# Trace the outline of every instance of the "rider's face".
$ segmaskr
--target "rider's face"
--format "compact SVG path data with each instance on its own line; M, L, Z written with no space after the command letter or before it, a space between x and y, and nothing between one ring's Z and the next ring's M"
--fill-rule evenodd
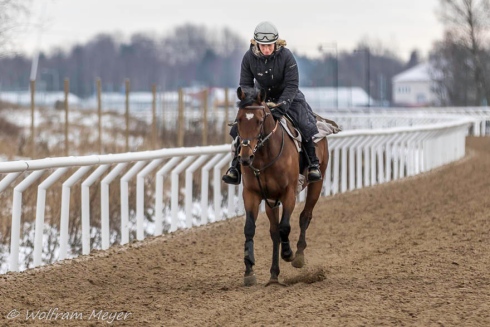
M259 44L259 48L262 53L263 54L267 56L272 54L274 50L275 46L275 44Z

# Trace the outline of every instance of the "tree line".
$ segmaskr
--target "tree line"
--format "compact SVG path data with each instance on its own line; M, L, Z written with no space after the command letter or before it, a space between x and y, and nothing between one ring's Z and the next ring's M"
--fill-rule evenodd
M68 50L54 49L49 53L40 53L37 80L39 87L48 91L61 90L63 78L69 78L71 91L81 97L87 97L95 93L95 79L99 77L102 81L104 91L121 91L126 77L131 80L132 91L150 90L152 84L156 84L165 90L174 90L180 87L198 86L215 87L233 87L238 85L241 60L249 45L248 40L244 40L228 29L223 29L217 33L198 25L187 24L176 28L172 34L161 39L142 33L132 35L128 41L121 40L117 35L103 34L98 35L86 43L77 45ZM367 44L359 44L358 51L344 51L337 54L333 51L321 53L320 57L314 59L300 55L296 55L300 71L300 86L357 86L365 89L369 88L374 98L391 99L390 81L392 76L407 68L407 64L391 52L385 49ZM0 57L0 81L2 89L25 89L29 84L31 59L22 55ZM366 79L367 74L371 76L370 81Z
M37 81L40 88L49 91L61 90L63 78L69 78L72 92L81 97L86 97L95 93L95 78L101 78L103 91L122 91L125 78L131 78L131 91L149 91L152 84L156 84L163 90L175 90L181 87L197 86L212 87L234 87L238 84L241 59L250 44L228 28L217 31L198 25L186 24L177 27L165 37L155 37L149 34L139 33L132 35L129 40L123 40L119 35L101 34L84 44L79 44L68 50L56 49L40 54ZM440 4L437 16L444 26L445 33L442 39L434 44L428 59L432 66L433 87L443 105L488 105L490 97L490 51L485 33L490 25L490 0L439 0ZM327 49L317 59L295 54L300 70L300 86L363 87L376 101L389 103L392 98L391 80L393 76L419 63L421 59L415 49L407 62L382 45L363 40L351 51ZM0 55L0 86L2 90L28 88L32 58L21 55ZM290 48L294 51L294 43Z
M490 25L490 0L440 0L438 17L444 26L444 38L435 44L431 52L430 61L433 68L432 75L435 90L444 105L459 106L488 106L490 102L490 44L488 36Z

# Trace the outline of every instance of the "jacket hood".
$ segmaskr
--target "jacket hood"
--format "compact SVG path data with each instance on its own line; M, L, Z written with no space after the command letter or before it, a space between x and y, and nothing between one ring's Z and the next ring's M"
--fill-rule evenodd
M250 42L251 43L250 48L253 54L258 57L264 57L264 56L260 51L258 45L258 43L253 39L251 39ZM287 44L286 40L280 39L279 38L276 42L276 48L273 54L272 55L282 50Z

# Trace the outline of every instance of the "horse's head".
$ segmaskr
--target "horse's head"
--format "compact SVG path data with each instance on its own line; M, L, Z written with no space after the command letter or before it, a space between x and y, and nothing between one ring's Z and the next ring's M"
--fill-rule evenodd
M249 88L245 93L240 86L237 90L237 95L240 100L238 103L238 108L237 118L238 132L240 139L240 151L239 156L241 164L245 166L251 165L256 151L264 135L264 123L267 116L270 115L270 111L265 103L265 91Z

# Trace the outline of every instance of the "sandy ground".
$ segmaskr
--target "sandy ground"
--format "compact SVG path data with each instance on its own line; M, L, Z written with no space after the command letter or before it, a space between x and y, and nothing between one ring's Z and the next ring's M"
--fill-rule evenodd
M269 278L271 247L267 217L259 216L255 238L257 286L243 288L243 217L140 242L47 267L0 276L0 325L40 325L95 326L109 324L125 326L490 326L490 138L482 138L467 138L467 158L432 172L398 182L394 182L322 199L317 206L307 235L306 268L296 269L281 260L281 278L288 286L263 287ZM298 223L299 203L293 222L291 240L295 246L299 231Z

